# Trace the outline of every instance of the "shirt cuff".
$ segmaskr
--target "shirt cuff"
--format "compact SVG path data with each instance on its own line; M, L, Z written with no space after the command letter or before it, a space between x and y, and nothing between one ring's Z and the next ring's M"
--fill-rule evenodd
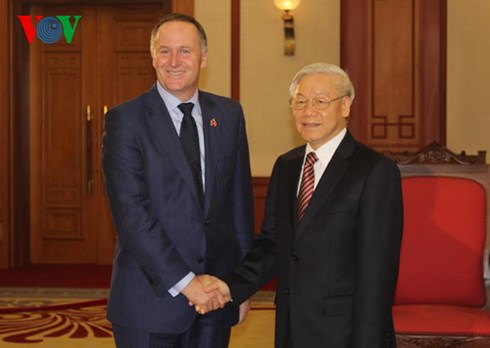
M194 272L190 272L171 288L167 291L172 295L170 296L175 297L180 294L185 287L192 281L195 276Z

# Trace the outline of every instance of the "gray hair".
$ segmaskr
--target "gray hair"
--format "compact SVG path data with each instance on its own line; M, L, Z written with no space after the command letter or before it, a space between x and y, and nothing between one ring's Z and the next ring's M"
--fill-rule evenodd
M336 75L341 77L337 86L336 86L341 94L349 96L351 103L353 102L355 95L355 91L352 83L347 73L338 66L334 64L324 63L316 63L303 67L294 77L289 88L291 97L293 97L298 84L301 79L305 76L315 74L323 74Z
M202 53L206 52L207 46L207 37L204 29L200 23L193 17L188 15L177 13L172 13L165 16L158 21L154 26L151 32L150 49L152 56L154 56L156 48L156 42L158 39L159 33L159 29L164 23L177 21L190 23L190 24L194 25L198 32L200 40L200 44Z

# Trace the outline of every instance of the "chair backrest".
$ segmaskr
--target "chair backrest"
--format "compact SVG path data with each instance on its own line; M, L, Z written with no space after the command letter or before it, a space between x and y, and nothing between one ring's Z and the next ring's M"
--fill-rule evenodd
M399 278L395 300L397 304L415 303L420 304L432 303L482 307L485 302L482 259L484 251L485 235L485 191L480 184L472 180L454 177L421 176L404 178L402 182L404 203L404 231L402 243Z
M447 152L442 156L434 156L444 161L427 160L427 156L422 160L412 161L398 158L399 166L403 178L402 183L404 203L404 230L401 253L399 277L395 297L395 304L443 304L476 307L483 307L487 301L490 285L489 255L490 251L490 224L486 222L490 212L490 177L489 164L470 164L459 159L448 161Z

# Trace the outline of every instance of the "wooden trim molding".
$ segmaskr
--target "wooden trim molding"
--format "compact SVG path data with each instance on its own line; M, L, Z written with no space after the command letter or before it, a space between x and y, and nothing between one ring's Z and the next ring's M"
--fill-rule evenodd
M10 240L10 206L9 202L10 192L10 158L9 154L10 128L9 116L10 106L10 78L9 74L10 68L9 64L10 54L1 54L0 57L0 268L6 268L9 264L9 260L10 250L9 246ZM10 15L9 6L7 0L0 0L0 42L3 42L5 47L10 47L11 42L9 36Z
M420 60L422 64L420 71L420 76L422 93L421 104L421 114L424 115L424 138L428 140L436 141L442 145L446 145L446 101L447 37L447 0L437 0L435 1L419 1L420 30L423 37L420 43ZM430 142L426 140L426 145Z
M353 82L356 93L355 101L352 105L351 110L351 119L349 122L349 129L359 141L365 142L366 138L365 129L367 129L367 117L365 114L369 107L368 101L369 81L370 77L368 68L370 65L370 57L368 53L369 32L368 29L368 18L367 13L370 13L370 1L357 1L343 0L341 3L341 23L340 58L341 66L350 76Z
M269 177L253 177L253 187L254 209L254 231L256 234L260 232L263 219L264 219L264 214L266 197L270 179Z
M7 230L9 235L9 257L8 266L13 267L25 265L29 262L30 213L29 188L29 117L28 113L29 97L28 81L29 77L28 58L29 46L25 39L24 33L16 18L19 14L28 14L29 5L34 1L9 0L9 55L10 59L9 64L10 73L9 78L10 100L9 121L9 175L10 195L9 200L10 218Z
M241 100L240 99L240 0L232 0L231 13L231 98L237 101Z
M486 165L486 150L479 150L476 155L468 155L464 150L459 154L455 153L443 146L435 142L434 142L413 154L405 153L401 153L385 152L384 155L390 158L400 165L415 164L458 164L467 166L477 164L482 165Z
M173 0L172 3L172 11L193 16L195 11L194 0Z
M415 336L396 334L397 345L401 348L420 347L432 348L441 347L459 347L463 348L478 347L490 347L490 338L478 336L479 337L459 336L461 337L428 335L424 336L421 335Z

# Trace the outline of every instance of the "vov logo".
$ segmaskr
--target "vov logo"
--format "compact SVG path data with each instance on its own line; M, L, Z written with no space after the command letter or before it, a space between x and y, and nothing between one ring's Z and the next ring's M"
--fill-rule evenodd
M69 45L71 43L78 23L81 16L79 15L75 15L73 16L54 16L56 17L48 16L47 17L41 16L18 16L24 30L27 39L30 45L32 43L35 35L44 43L51 44L58 42L63 33L66 41ZM36 26L33 25L32 17L36 17ZM74 17L73 27L69 18Z

